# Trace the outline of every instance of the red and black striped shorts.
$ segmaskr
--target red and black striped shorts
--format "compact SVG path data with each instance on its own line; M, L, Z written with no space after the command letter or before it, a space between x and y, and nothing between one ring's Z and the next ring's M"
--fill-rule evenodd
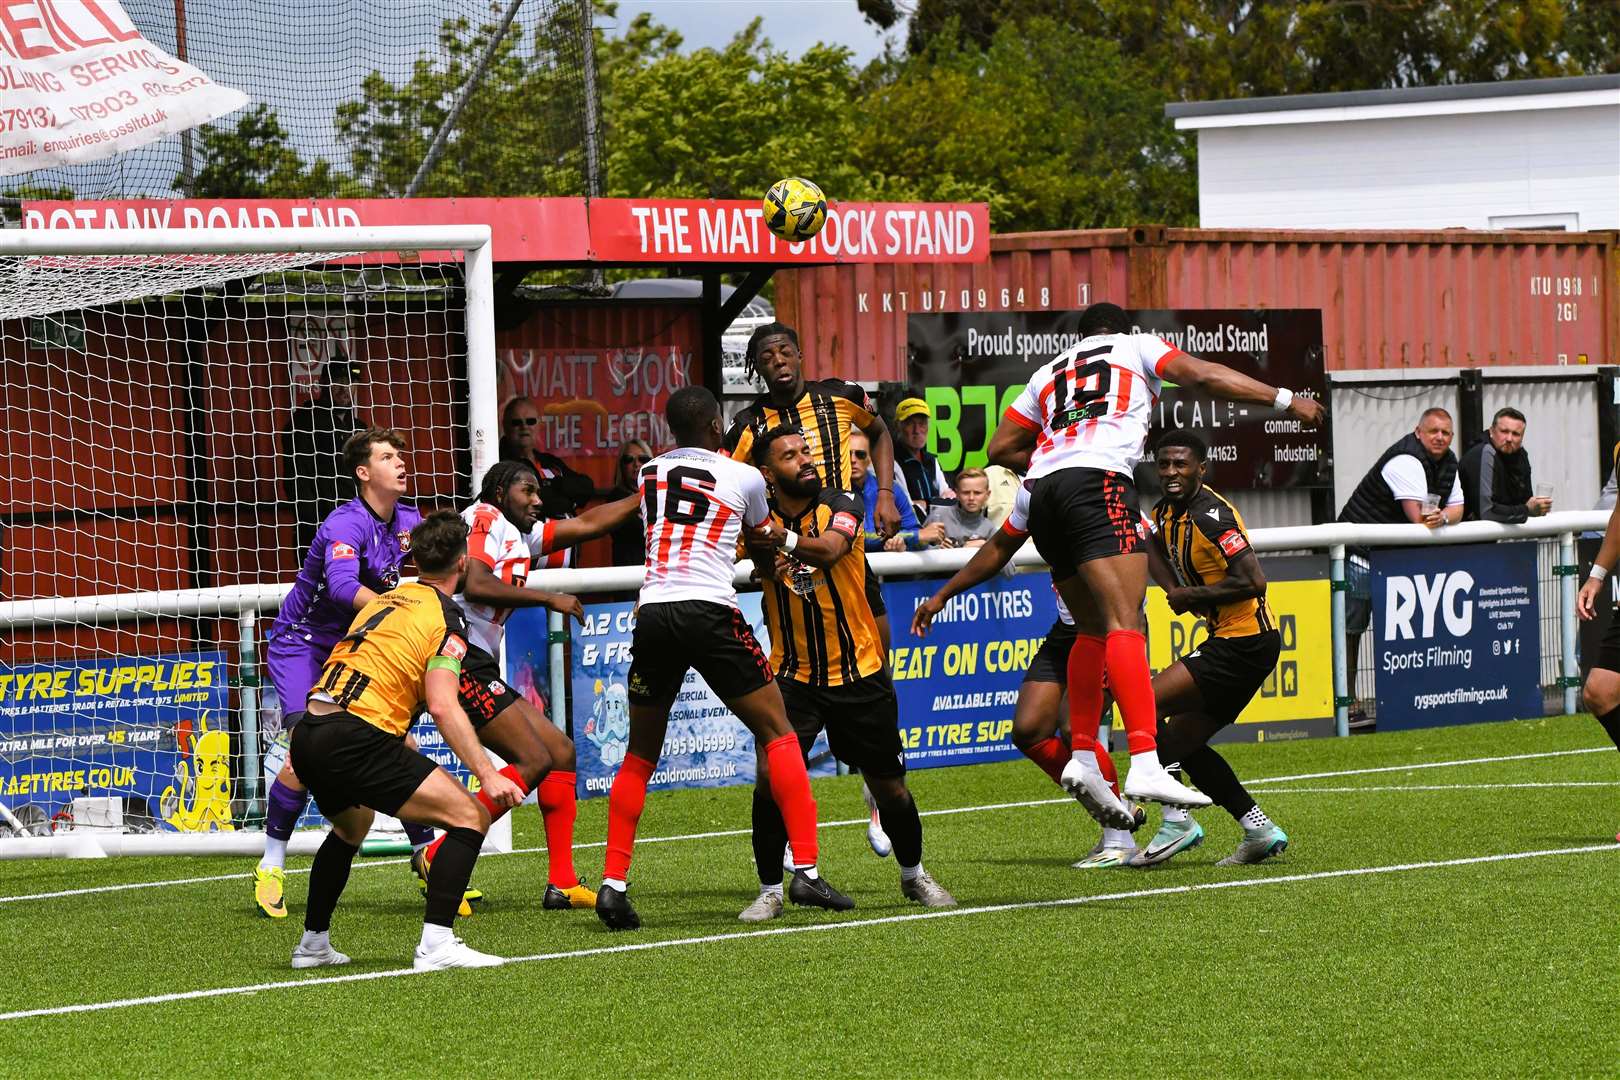
M1062 581L1074 575L1080 563L1131 554L1143 549L1138 496L1131 478L1111 471L1082 467L1059 469L1036 480L1031 495L1029 529L1038 551L1051 568L1054 581Z

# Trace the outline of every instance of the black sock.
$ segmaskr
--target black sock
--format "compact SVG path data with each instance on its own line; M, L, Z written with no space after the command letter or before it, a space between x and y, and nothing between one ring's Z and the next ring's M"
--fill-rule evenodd
M453 828L446 832L429 874L424 922L448 928L453 927L461 901L471 877L484 838L482 833L468 828Z
M923 843L921 820L914 799L908 791L903 805L887 807L880 803L879 808L880 823L892 842L894 858L899 866L915 866L921 864Z
M1241 823L1243 816L1256 806L1255 801L1244 788L1225 759L1212 748L1206 745L1183 757L1182 765L1199 789Z
M359 849L342 840L335 831L328 833L314 860L309 881L305 921L305 929L314 933L329 931L332 914L349 878L352 862Z
M768 787L755 786L752 807L752 845L758 876L762 886L780 886L783 882L783 856L789 840L786 826L780 810Z
M1620 706L1596 718L1615 743L1617 748L1620 748Z

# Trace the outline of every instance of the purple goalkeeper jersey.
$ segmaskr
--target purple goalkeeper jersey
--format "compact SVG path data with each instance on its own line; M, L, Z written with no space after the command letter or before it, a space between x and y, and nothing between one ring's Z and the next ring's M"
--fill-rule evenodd
M410 550L410 531L423 519L416 507L399 502L391 521L385 521L360 497L334 509L321 523L293 587L282 606L268 636L272 640L291 635L313 646L329 650L346 634L357 613L352 601L362 586L380 594L396 587L400 580L400 569Z

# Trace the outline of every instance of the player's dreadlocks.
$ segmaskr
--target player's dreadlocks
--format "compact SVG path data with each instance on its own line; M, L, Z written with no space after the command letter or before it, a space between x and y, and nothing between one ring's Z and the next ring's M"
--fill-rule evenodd
M763 377L757 367L757 360L760 344L766 338L777 335L786 335L796 349L800 348L798 335L792 327L778 321L774 321L756 328L751 335L745 351L745 372L751 377Z
M491 467L485 475L479 494L479 501L502 507L506 492L524 473L533 476L538 487L538 477L532 465L523 461L503 460Z

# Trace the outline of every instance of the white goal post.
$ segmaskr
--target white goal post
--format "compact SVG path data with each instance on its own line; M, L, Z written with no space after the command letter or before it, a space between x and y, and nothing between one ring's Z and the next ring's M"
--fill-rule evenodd
M258 853L264 778L261 741L264 630L293 583L309 514L339 481L330 444L331 415L406 432L412 495L430 504L461 507L499 453L491 234L487 225L362 228L76 231L0 230L0 402L7 428L8 483L0 522L0 858L51 855ZM300 833L293 849L320 842L318 834ZM304 476L304 465L333 475Z

